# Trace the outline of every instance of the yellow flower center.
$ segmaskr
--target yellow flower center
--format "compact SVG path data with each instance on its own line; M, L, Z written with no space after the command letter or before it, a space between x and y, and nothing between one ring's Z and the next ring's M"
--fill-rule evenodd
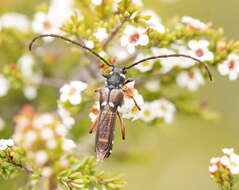
M145 110L144 112L144 116L148 117L151 116L151 112L149 110Z
M70 96L71 96L76 93L76 89L75 88L71 88L68 94Z

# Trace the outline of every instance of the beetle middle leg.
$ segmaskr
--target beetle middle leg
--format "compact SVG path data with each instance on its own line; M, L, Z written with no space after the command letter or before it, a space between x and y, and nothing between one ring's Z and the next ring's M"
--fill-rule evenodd
M120 115L118 111L117 110L117 115L119 119L120 123L120 127L121 131L122 139L125 140L125 126L123 120Z
M135 105L140 112L141 109L139 105L138 105L135 99L132 95L128 95L127 93L127 96L133 100Z
M99 118L99 116L97 116L96 120L92 123L89 131L90 134L94 132L95 131L98 124Z
M135 105L140 112L141 109L139 105L138 105L134 97L133 96L129 96L131 99L132 97L132 101L133 100Z

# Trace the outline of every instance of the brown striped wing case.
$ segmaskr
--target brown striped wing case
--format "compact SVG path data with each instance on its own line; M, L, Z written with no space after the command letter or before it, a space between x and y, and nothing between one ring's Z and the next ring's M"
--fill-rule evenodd
M117 113L117 108L122 104L123 100L123 91L120 89L114 89L110 92L108 88L105 88L100 90L100 112L96 135L95 148L97 156L97 160L102 161L106 158L110 156L113 147L114 131Z

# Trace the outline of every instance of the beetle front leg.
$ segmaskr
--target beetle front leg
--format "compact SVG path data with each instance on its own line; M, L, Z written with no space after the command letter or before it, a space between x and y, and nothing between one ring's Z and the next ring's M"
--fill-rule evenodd
M117 115L119 119L120 123L120 127L121 131L122 139L125 140L125 126L123 120L120 115L118 111L117 110Z
M124 83L123 85L125 85L133 81L132 79L127 79Z

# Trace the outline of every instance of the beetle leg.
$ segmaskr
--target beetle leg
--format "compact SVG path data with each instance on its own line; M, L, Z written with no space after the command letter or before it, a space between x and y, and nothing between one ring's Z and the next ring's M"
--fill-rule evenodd
M133 81L132 79L127 79L124 83L123 85L125 85Z
M118 111L117 110L117 115L119 119L120 123L120 127L121 131L122 139L125 140L125 126L123 120L120 115Z
M102 74L103 77L107 79L108 77L108 75L104 74Z
M98 124L99 119L99 115L96 119L91 125L89 132L90 134L95 131Z
M140 112L141 109L139 105L138 105L134 97L132 96L129 97L132 98L134 102L136 107L137 107Z
M133 100L135 105L140 112L141 109L139 105L138 105L135 99L132 95L126 95L129 97Z
M98 93L102 90L99 88L94 90L95 93Z

